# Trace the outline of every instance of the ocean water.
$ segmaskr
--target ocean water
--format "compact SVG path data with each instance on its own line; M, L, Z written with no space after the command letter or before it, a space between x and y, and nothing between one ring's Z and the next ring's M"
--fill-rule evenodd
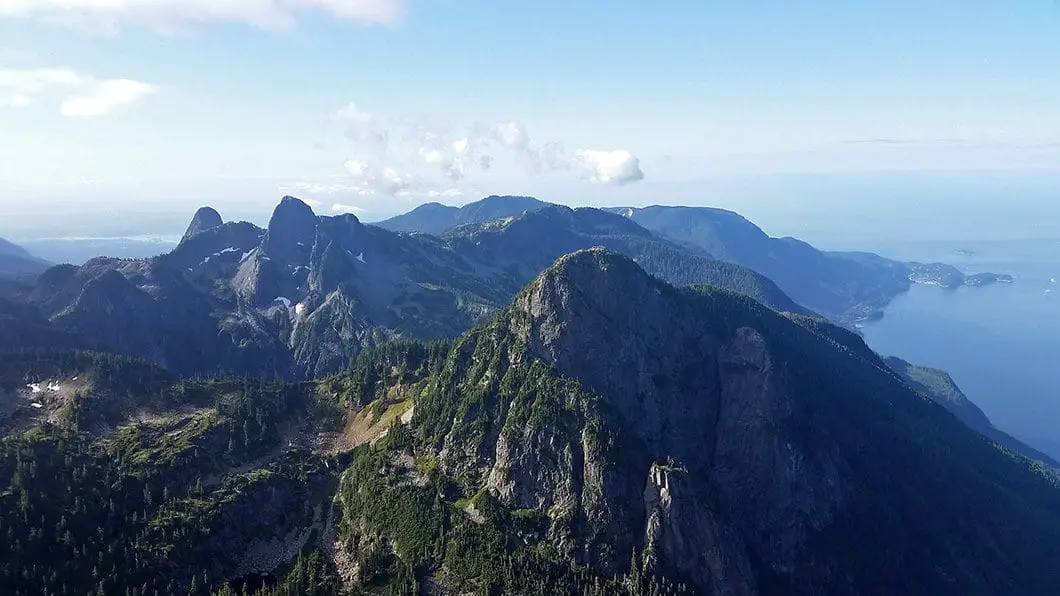
M726 206L741 212L774 236L792 235L827 250L865 250L903 261L937 261L953 264L968 273L987 271L1012 274L1016 282L976 288L945 289L917 285L888 305L881 320L866 324L862 330L868 344L879 353L946 370L997 427L1060 459L1060 283L1060 248L1060 176L1014 173L973 177L955 176L879 177L815 181L812 187L795 183L785 186L787 201L734 199Z
M1060 240L1034 239L968 242L911 242L890 247L886 254L900 259L950 262L968 273L986 271L1013 274L1016 282L975 288L964 287L950 290L929 286L916 286L890 303L882 320L866 324L862 330L868 344L880 354L895 355L912 362L946 370L998 428L1060 458L1060 283ZM959 254L956 250L974 251L973 255Z

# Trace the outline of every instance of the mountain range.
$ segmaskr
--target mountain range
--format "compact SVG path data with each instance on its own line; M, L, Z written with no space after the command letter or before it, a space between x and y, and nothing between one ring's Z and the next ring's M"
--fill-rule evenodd
M735 214L711 209L573 209L522 197L492 197L463 208L422 207L396 220L368 226L352 215L321 217L299 199L283 197L265 228L224 220L213 208L198 209L176 249L151 259L95 258L80 266L57 265L8 287L0 299L0 514L8 539L0 542L0 588L6 593L257 594L1051 594L1060 579L1060 464L993 427L944 372L877 355L846 324L885 303L917 267L868 254L824 253L796 240L771 238ZM799 268L795 270L772 281L762 270ZM797 300L785 290L801 283Z
M1013 281L1009 275L988 273L966 277L954 267L939 263L904 263L871 253L821 251L803 241L790 237L774 238L737 213L710 207L653 206L644 208L612 207L601 210L625 217L642 227L704 256L741 265L770 279L794 301L818 313L848 325L882 315L882 309L896 296L908 290L912 282L948 287ZM425 204L407 213L379 222L379 226L392 230L440 235L465 224L482 224L492 220L550 208L550 203L527 197L489 197L459 208L433 203Z
M212 208L197 211L181 243L170 253L147 259L96 258L81 266L59 265L44 272L24 298L59 330L79 336L114 352L151 359L180 374L232 374L277 375L290 379L318 376L339 371L362 349L396 337L451 338L487 319L555 258L574 250L600 245L633 257L652 273L676 284L712 284L749 294L772 308L808 314L766 277L738 265L710 259L707 255L660 237L623 218L597 210L553 206L489 222L456 227L441 237L393 232L360 222L354 215L318 217L307 204L288 196L278 204L265 230L244 222L224 222Z
M740 293L707 286L674 287L651 275L630 258L598 247L560 257L484 323L448 343L401 340L366 349L339 375L298 383L248 378L182 379L146 360L87 352L27 349L0 359L0 513L10 540L0 541L0 584L8 593L61 592L63 584L101 593L219 594L454 593L555 594L1051 594L1060 576L1060 478L979 434L910 385L853 333L815 316L779 313Z

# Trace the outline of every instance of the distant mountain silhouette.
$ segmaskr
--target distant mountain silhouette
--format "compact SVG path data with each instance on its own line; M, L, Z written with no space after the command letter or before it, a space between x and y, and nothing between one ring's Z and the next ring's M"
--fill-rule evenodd
M532 197L518 196L491 196L458 208L435 203L426 203L405 214L399 215L374 224L385 229L406 232L421 232L438 235L450 228L466 224L476 224L520 214L525 211L534 211L550 205Z
M34 276L42 272L52 264L31 254L24 248L0 237L0 278L24 278Z

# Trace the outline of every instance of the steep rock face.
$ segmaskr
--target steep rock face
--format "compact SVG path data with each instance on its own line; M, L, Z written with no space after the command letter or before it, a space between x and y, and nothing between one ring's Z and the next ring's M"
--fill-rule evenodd
M702 513L710 506L697 498L695 489L685 469L663 464L652 464L644 491L644 505L647 516L644 541L646 551L671 564L673 569L653 569L658 572L675 571L677 575L689 578L694 585L709 587L709 594L739 595L757 593L757 583L752 565L744 554L747 550L738 532L729 524L724 524L711 515Z
M780 315L745 297L714 289L676 289L651 277L626 258L596 248L562 258L522 292L505 314L456 343L437 385L417 402L414 422L429 445L437 446L439 467L473 493L480 486L510 510L542 512L548 548L605 576L629 572L631 554L649 570L705 593L989 593L1005 586L1038 593L1060 577L1050 561L1060 552L1060 495L1053 477L1002 450L911 389L853 334L813 318ZM1025 551L1026 532L1036 532L1035 548Z
M222 225L223 221L219 213L211 207L205 206L199 208L195 213L181 241L181 244L200 233L217 227Z
M749 538L747 553L734 556L734 568L718 569L719 577L741 573L739 567L748 555L769 562L777 571L793 572L810 534L828 524L843 495L834 464L828 456L795 448L781 430L792 418L792 402L784 387L784 365L774 362L764 338L754 328L738 327L731 337L689 307L695 304L671 287L650 280L632 262L602 251L587 251L565 259L516 300L515 307L530 316L516 324L515 334L525 339L529 354L544 360L562 374L581 379L601 395L626 421L636 421L633 428L653 461L677 460L694 478L711 478L713 489L687 487L683 498L733 512L736 527ZM711 547L700 541L719 535L717 531L683 537L680 551L709 552ZM724 520L692 518L678 521L691 527L726 528ZM648 474L643 468L633 474L639 480ZM663 564L679 565L682 560L674 558Z
M265 256L260 247L251 250L249 254L239 263L235 274L231 280L231 287L236 296L243 302L256 307L265 307L283 294L283 287L288 284L269 257Z
M284 265L305 263L313 247L318 219L310 207L303 202L291 196L285 196L274 210L269 222L266 235L263 242L263 251L266 255Z

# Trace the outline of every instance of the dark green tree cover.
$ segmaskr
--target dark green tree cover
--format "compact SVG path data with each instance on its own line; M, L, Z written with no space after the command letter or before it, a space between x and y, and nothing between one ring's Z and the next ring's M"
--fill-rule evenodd
M315 387L251 379L173 381L157 366L121 357L87 353L34 352L0 358L0 377L8 387L28 378L75 374L95 380L92 390L75 396L55 423L47 422L0 439L0 576L0 594L188 594L192 575L199 587L190 593L204 594L217 581L210 579L212 552L208 537L223 534L226 511L289 484L291 491L306 490L307 503L322 497L333 473L320 457L294 449L283 450L280 428L307 417L323 428L332 418L331 408L317 400ZM155 415L151 422L128 421L100 436L98 422L110 423L146 408ZM273 454L259 466L253 462ZM249 472L238 470L249 463Z

